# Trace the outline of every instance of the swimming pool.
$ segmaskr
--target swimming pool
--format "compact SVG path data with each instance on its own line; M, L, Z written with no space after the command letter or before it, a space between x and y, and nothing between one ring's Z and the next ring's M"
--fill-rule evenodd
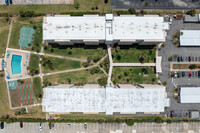
M12 75L19 74L21 74L21 70L22 72L21 68L21 64L22 56L18 55L14 55L13 53L12 57L11 66L12 71Z

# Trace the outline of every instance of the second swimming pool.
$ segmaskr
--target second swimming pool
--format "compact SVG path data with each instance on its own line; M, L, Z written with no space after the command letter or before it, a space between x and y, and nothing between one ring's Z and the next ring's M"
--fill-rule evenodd
M12 71L12 75L19 74L21 74L22 71L21 66L22 56L13 54L12 56L11 67Z

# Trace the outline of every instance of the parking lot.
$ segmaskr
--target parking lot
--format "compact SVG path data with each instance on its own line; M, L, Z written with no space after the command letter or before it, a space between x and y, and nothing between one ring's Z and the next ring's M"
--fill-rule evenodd
M149 1L141 0L111 0L111 8L114 9L127 9L131 8L138 9L189 9L193 8L197 9L200 8L200 1L198 0L147 0ZM145 3L148 2L148 4Z
M180 116L184 117L189 110L199 110L200 112L200 104L185 104L177 103L174 99L174 88L178 86L196 86L194 87L200 86L200 80L199 76L198 69L190 70L192 69L182 70L175 70L171 69L170 58L170 56L175 55L178 57L175 59L172 58L172 63L179 64L179 63L194 64L199 62L200 60L200 47L178 47L174 46L173 41L173 35L175 31L184 30L200 30L200 24L196 23L183 23L183 20L173 20L172 24L170 25L170 29L167 33L166 41L165 43L165 47L160 50L159 52L159 56L162 56L162 64L161 62L162 68L162 72L159 76L161 81L167 83L167 94L170 99L171 104L170 106L165 113L169 115L171 110L174 110L177 115L177 117L181 117Z
M0 129L0 133L39 133L37 132L44 133L50 133L48 132L55 133L162 133L167 133L171 132L176 133L189 133L187 132L195 133L199 133L200 122L191 122L189 123L174 123L168 124L164 123L160 124L152 123L136 123L132 126L127 126L126 124L108 123L99 124L97 123L87 123L87 129L84 128L83 123L71 123L71 127L69 128L66 123L55 123L53 128L49 129L48 123L43 123L43 128L41 131L39 128L39 123L23 123L23 128L19 128L19 123L5 124L5 128L4 129Z

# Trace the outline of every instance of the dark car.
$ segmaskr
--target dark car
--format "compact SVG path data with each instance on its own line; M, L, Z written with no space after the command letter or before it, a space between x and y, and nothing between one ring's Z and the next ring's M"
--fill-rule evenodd
M200 78L200 71L198 71L198 78Z
M52 123L52 127L54 127L54 123Z
M170 117L173 118L174 118L174 111L171 111L170 113Z
M87 128L87 124L85 122L84 124L84 128L86 129Z
M12 0L10 0L10 4L12 4Z
M185 72L183 70L182 75L182 77L185 77Z
M0 124L0 128L3 129L4 129L4 122L1 122Z
M191 62L191 56L188 57L188 62Z
M189 72L188 76L189 76L190 79L192 75L192 72Z
M180 58L181 62L184 62L184 60L182 56Z
M181 59L180 58L179 56L177 59L177 60L179 63Z
M20 128L23 128L23 122L20 122Z
M9 0L5 0L6 5L9 5Z

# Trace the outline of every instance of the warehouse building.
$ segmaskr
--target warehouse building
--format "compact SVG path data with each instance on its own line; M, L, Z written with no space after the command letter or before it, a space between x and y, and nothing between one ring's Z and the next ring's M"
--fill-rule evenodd
M71 87L73 88L67 87L56 87L58 86L43 88L44 96L42 102L43 108L43 112L52 113L70 113L74 112L79 113L81 112L85 114L93 114L104 113L108 115L112 115L116 112L122 114L134 114L137 112L144 112L148 114L159 114L159 112L164 112L164 108L169 106L169 100L166 96L165 87L156 85L158 86L153 86L142 88L126 87L128 88L115 88L111 87L101 88L81 88Z
M149 44L153 45L165 41L166 35L165 30L169 30L169 26L168 22L164 22L164 18L157 16L136 16L132 15L118 16L113 16L113 14L106 14L106 16L93 15L75 16L77 17L66 15L61 15L50 17L44 17L43 26L43 40L49 43L57 43L63 45L72 45L76 43L83 43L87 45L97 45L101 43L110 44L118 43L120 45L142 44Z
M200 30L180 30L180 46L200 46Z
M181 87L180 90L180 103L200 103L200 87Z

